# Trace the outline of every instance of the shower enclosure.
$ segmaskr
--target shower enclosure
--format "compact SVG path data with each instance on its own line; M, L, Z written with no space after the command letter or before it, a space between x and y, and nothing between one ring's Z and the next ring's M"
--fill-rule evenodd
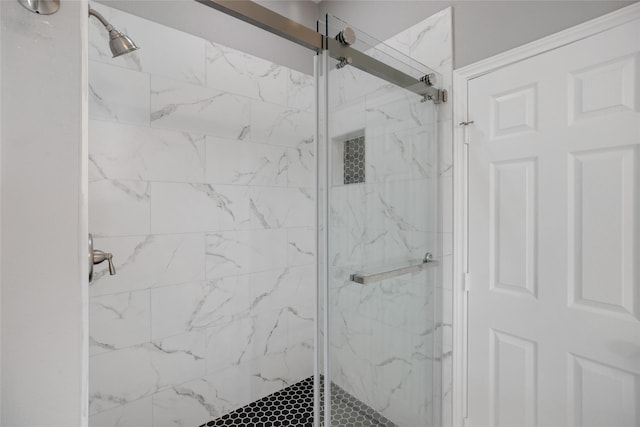
M438 111L443 100L440 75L362 32L335 18L327 17L317 28L329 50L308 53L315 64L315 77L169 27L101 5L99 10L109 22L125 30L140 45L140 50L113 60L100 22L90 22L89 217L96 246L112 254L117 275L111 277L100 267L90 288L90 426L97 427L118 425L179 426L222 425L230 418L249 425L345 426L357 420L363 426L433 427L440 425L440 299L435 292L441 276L441 245L438 230Z
M350 47L392 69L355 67L342 59L333 59L327 50L316 59L316 80L318 91L318 226L319 292L318 329L320 353L318 359L319 388L323 396L325 425L344 426L356 417L365 425L438 426L439 391L435 377L437 340L436 327L439 309L435 293L440 263L431 255L439 252L437 228L437 103L416 93L441 79L435 72L370 37L356 29L357 41ZM349 25L330 15L319 30L332 38ZM397 86L387 72L412 76L418 83L405 87Z

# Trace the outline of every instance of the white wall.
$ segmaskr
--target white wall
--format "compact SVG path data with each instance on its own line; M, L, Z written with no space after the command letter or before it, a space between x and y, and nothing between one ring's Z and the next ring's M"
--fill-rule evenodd
M391 36L449 6L454 6L454 67L458 68L594 18L633 3L632 1L347 1L325 0L320 3L320 14L331 13L382 41ZM437 66L426 62L428 66Z
M82 169L86 154L86 58L86 1L63 2L60 12L51 16L40 16L27 11L15 1L2 1L1 49L2 53L2 129L1 176L2 294L1 319L2 353L2 427L74 427L87 425L86 353L87 327L85 306L87 289L86 228L78 224L86 224L86 172Z

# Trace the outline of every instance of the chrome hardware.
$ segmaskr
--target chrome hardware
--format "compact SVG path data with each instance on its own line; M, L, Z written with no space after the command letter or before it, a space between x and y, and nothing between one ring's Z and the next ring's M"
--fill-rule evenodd
M37 14L47 15L55 13L59 10L60 4L60 0L18 0L19 3L27 9Z
M343 45L348 46L352 45L356 42L356 38L355 33L353 29L349 27L346 27L345 29L341 31L336 35L335 39Z
M98 19L109 33L109 43L110 49L114 58L138 50L139 48L127 35L122 33L116 29L98 12L90 7L89 6L88 14Z
M342 57L338 59L340 60L336 66L337 69L340 69L352 63L352 59L351 57L345 58L346 57Z
M429 86L433 86L436 82L436 77L435 73L430 73L432 74L428 74L420 78L420 81L424 83Z
M437 89L435 90L435 94L428 94L424 95L420 102L422 102L433 101L435 105L436 104L447 102L448 98L448 92L445 90L441 90Z
M114 275L116 274L116 270L112 261L113 257L111 253L106 253L100 250L94 250L93 245L93 238L92 234L89 234L88 248L89 276L89 283L93 280L94 265L102 263L106 260L108 262L109 274Z
M384 280L402 275L418 272L428 267L435 266L439 264L438 262L433 260L433 255L427 252L422 260L408 266L397 268L382 272L370 274L357 273L350 276L351 281L361 284L367 284Z
M327 50L331 58L338 59L344 57L352 57L352 66L415 93L421 97L427 94L432 94L432 101L436 103L447 102L446 91L440 90L441 94L437 94L438 90L434 87L424 85L416 78L401 71L350 46L346 46L334 38L325 37L320 33L304 26L269 9L255 2L222 0L195 0L206 6L217 10L300 45L317 53ZM347 32L345 28L344 37L345 41L349 41Z
M464 121L459 123L459 126L467 126L474 123L474 121Z

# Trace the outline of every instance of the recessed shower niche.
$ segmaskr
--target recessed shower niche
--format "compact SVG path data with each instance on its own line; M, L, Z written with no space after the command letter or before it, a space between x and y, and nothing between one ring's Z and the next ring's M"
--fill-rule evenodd
M333 185L342 185L366 183L366 144L364 130L360 130L349 134L338 137L332 138L334 149L334 161L335 169L333 175Z

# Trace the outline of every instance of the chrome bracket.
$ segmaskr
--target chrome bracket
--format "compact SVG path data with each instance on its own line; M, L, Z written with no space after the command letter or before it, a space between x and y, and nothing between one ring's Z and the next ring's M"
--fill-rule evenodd
M356 40L356 38L355 33L353 29L349 27L346 27L345 29L341 31L336 35L335 39L343 45L348 46L355 44Z
M352 58L350 57L341 57L337 59L339 61L337 65L336 66L337 69L340 69L352 63Z
M448 98L448 93L446 90L442 89L435 89L435 92L428 93L424 95L421 101L422 102L432 101L434 104L438 104L442 103L447 102Z
M411 75L397 69L352 47L346 43L356 43L356 36L352 29L347 28L343 29L337 39L327 37L252 1L224 0L195 0L200 3L263 29L314 51L319 52L327 50L332 58L337 59L342 62L341 58L350 58L352 66L407 90L436 103L447 102L447 94L445 90L438 89L434 86L435 80L435 75L428 77L428 84ZM340 65L345 67L348 63Z
M424 83L428 86L432 86L435 84L436 80L436 76L434 73L430 73L430 74L425 75L420 78L420 81Z

